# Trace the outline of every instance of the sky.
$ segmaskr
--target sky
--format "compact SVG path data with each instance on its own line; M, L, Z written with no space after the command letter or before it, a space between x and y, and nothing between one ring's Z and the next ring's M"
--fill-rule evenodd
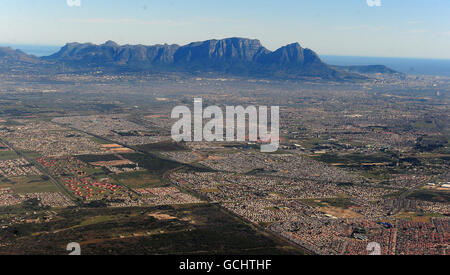
M230 37L242 37L259 39L267 49L274 50L289 43L298 42L304 47L310 48L323 55L428 58L450 59L450 0L226 0L96 0L0 0L0 44L5 45L29 44L36 45L63 45L68 42L84 42L103 43L108 40L113 40L120 44L185 44L189 42Z

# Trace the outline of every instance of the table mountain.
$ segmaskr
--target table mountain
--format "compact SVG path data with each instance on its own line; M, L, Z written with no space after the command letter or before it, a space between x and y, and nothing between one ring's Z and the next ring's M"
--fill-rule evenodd
M131 71L135 72L144 71L161 73L168 72L178 72L194 74L216 73L236 76L249 77L280 78L295 79L307 77L312 78L335 80L350 80L367 79L367 75L376 73L389 74L396 74L396 72L382 65L368 66L331 66L323 62L313 50L301 47L299 43L295 43L284 46L274 51L269 50L263 46L259 40L243 38L229 38L220 40L211 40L190 43L183 46L166 44L149 46L141 45L119 45L112 40L100 45L89 43L68 43L56 53L50 56L39 58L11 48L0 48L0 63L5 71L15 65L19 65L21 69L31 68L37 70L52 69L56 71L66 68L75 71L89 71L101 69L112 72L117 71Z
M191 43L184 46L174 45L156 45L152 46L134 45L125 45L121 46L111 41L101 45L72 43L67 44L56 54L42 58L45 60L86 66L109 67L115 67L134 69L139 68L144 69L180 71L199 73L216 72L242 76L280 77L292 78L303 77L316 77L330 79L361 78L359 75L335 69L324 63L314 51L302 48L298 43L287 45L273 52L265 48L259 40L240 38L230 38L221 40L210 40Z

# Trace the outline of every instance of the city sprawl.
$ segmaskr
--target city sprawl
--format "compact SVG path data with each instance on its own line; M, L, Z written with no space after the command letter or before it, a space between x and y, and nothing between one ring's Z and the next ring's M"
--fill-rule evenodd
M100 73L42 75L38 73L1 72L0 81L0 254L64 254L66 244L73 241L81 243L87 253L162 253L241 253L250 247L258 251L279 254L331 254L366 255L369 242L379 243L383 255L449 254L450 243L450 79L442 77L376 75L373 79L353 83L309 80L293 81L229 78L201 78L176 75L121 74ZM281 148L275 153L261 153L260 142L174 142L170 134L174 119L170 118L172 108L181 105L192 106L195 98L203 98L203 105L232 106L280 106ZM253 243L263 242L270 250L257 250L251 243L231 241L227 236L241 236L247 231L258 237ZM227 232L219 249L210 248L200 239L215 240L220 227ZM178 251L174 244L164 245L157 241L167 237L186 246ZM221 220L229 222L230 230Z

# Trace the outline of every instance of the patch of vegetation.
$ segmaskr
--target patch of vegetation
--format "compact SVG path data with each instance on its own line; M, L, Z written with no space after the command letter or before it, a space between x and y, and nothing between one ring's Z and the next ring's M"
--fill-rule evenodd
M393 159L389 154L372 154L368 155L360 154L335 154L329 153L327 154L323 154L318 156L314 156L314 159L323 162L331 164L342 164L345 166L350 166L361 165L365 163L392 163Z
M108 141L97 137L90 137L91 140L96 143L102 145L110 144L112 143Z
M414 129L425 130L430 130L438 128L434 121L430 120L420 120L422 121L418 121L411 123L411 127Z
M149 187L152 188L159 187L163 187L168 186L161 181L160 177L151 174L146 171L136 171L138 172L124 173L112 176L112 178L122 184L134 189L135 188L145 188Z
M33 193L54 192L58 192L57 187L52 183L48 177L44 176L34 176L32 177L26 177L6 178L0 179L0 188L11 188L15 193L22 194Z
M384 182L384 183L389 182L392 176L391 175L389 172L386 171L389 169L380 169L374 168L376 169L367 169L360 171L360 174L365 178L379 181Z
M355 206L355 204L353 204L349 198L341 197L337 197L339 198L318 199L311 199L301 200L305 203L313 207L334 207L343 209L347 209L353 206Z
M0 160L10 160L17 159L19 156L13 151L0 151Z
M321 200L325 203L332 207L342 208L343 209L347 209L353 206L355 206L355 204L353 204L349 198L344 198L340 197L342 198L337 198L327 199Z
M120 160L120 158L118 156L111 154L107 155L87 155L77 156L78 159L86 163L96 162L107 161L111 161Z
M121 155L125 158L135 163L138 163L140 167L144 168L151 172L152 174L161 175L167 171L183 166L176 162L159 158L155 156L146 155L137 153L133 153L131 154L127 154Z
M33 211L38 211L42 209L42 207L40 205L40 201L36 198L32 198L27 200L22 203L22 207L26 210Z
M405 191L406 190L401 190L394 192L383 196L383 198L397 198L401 196Z
M425 136L423 137L419 137L416 142L415 149L416 150L420 152L431 152L443 149L447 144L448 147L449 143L448 138L445 136Z
M25 151L21 152L24 156L30 159L36 159L42 156L41 155L41 154L37 152L29 151Z
M186 149L182 144L173 142L171 141L164 141L164 142L149 144L137 146L135 147L140 150L148 152L164 152L181 151L185 151Z
M354 185L354 183L350 182L343 182L336 184L341 187L350 187Z
M446 203L450 202L450 192L440 191L439 191L419 190L421 191L416 191L409 195L408 198L412 199L423 200L421 201L437 202Z

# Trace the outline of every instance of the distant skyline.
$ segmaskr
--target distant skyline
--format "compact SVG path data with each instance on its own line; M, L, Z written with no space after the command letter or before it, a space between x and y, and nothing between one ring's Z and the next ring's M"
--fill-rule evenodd
M77 0L0 0L0 45L56 45L61 46L68 42L91 42L99 44L111 39L120 44L143 44L148 45L165 43L182 45L194 41L232 37L258 38L267 49L274 50L289 43L298 42L304 47L310 48L322 55L427 58L450 59L450 0L380 0L381 6L377 6L378 0L347 0L343 1L329 0L314 1L286 0L243 0L213 1L209 0L169 1L131 0L124 1L92 0L81 0L81 5L76 7Z

